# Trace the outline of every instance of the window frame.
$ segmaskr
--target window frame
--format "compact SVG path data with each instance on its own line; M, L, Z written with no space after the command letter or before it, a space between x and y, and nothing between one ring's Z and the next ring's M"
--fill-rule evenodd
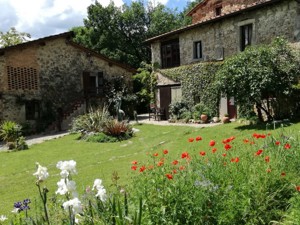
M202 41L201 40L193 42L193 59L195 60L199 60L203 59L203 48ZM198 47L200 43L200 50Z
M35 120L39 118L40 116L40 102L37 100L27 100L25 103L25 119L28 120Z
M160 49L161 51L161 67L164 68L169 68L176 67L180 66L180 52L179 39L174 39L164 42L162 42L161 45Z
M251 22L250 24L246 24L242 26L240 26L240 40L241 38L240 45L240 50L243 51L249 46L250 46L254 43L252 43L253 35L253 25Z

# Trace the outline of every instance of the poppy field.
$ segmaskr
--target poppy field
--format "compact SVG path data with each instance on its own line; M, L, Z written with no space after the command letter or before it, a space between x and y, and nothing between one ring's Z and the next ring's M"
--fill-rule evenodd
M213 140L207 140L199 136L191 137L186 140L186 147L180 155L169 157L170 149L164 149L148 155L149 159L147 162L141 162L133 161L131 167L134 173L133 192L138 196L143 196L145 224L282 224L299 224L299 200L300 190L299 167L299 141L297 137L291 134L280 133L274 134L267 132L254 133L247 138L241 138L237 136L225 137Z

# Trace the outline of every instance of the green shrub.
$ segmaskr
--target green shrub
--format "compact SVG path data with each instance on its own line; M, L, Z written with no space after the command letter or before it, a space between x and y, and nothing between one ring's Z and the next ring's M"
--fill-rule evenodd
M109 136L103 133L97 133L93 134L87 135L88 136L84 139L88 142L92 142L107 143L120 141L115 137Z
M106 121L106 122L103 130L104 134L114 137L115 137L122 140L127 139L130 137L132 137L133 133L131 125L124 121L112 120L111 120Z
M22 127L16 123L12 121L4 121L0 126L0 136L3 141L8 142L15 142L21 134L21 131Z
M182 114L184 114L189 111L188 108L187 103L186 103L182 101L178 101L178 102L171 103L169 106L169 109L170 117L176 119L182 119Z
M102 132L106 121L110 119L110 115L107 107L102 107L104 108L94 110L91 108L89 113L79 116L72 121L71 130L71 132Z

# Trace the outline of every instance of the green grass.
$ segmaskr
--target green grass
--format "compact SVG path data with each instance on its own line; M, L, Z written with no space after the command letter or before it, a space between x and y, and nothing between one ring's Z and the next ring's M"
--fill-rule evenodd
M239 138L247 137L255 132L264 132L266 126L258 127L254 127L244 126L234 123L222 125L208 128L196 128L184 126L166 126L144 125L138 125L134 126L140 130L133 138L125 141L114 143L94 143L81 141L77 140L78 135L70 135L57 139L31 146L29 150L8 153L4 152L0 152L0 215L9 215L13 207L13 203L28 198L34 200L38 195L37 188L35 184L35 178L32 174L36 171L35 163L38 162L43 166L47 167L50 177L45 183L50 192L49 195L53 195L57 189L56 183L60 180L59 170L55 167L57 162L63 160L76 160L78 175L73 177L77 184L77 188L80 194L88 186L92 186L95 179L98 178L103 179L105 187L108 188L111 183L111 176L114 171L118 172L120 179L120 184L125 185L130 182L131 166L131 161L135 160L140 161L146 160L148 152L150 154L163 149L168 149L170 155L177 155L185 150L188 138L200 135L207 141L200 143L207 147L208 140L217 139L233 136L239 136ZM294 124L284 129L299 133L300 124Z

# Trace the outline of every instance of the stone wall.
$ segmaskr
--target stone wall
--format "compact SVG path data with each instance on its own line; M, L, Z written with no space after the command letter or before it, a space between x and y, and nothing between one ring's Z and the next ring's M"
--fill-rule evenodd
M181 66L195 62L193 58L193 43L200 40L202 43L203 58L196 61L211 61L224 59L240 52L240 26L241 26L251 23L253 24L253 34L252 45L265 43L266 44L270 43L276 36L281 36L288 39L291 42L300 42L300 29L298 20L300 13L300 4L295 1L288 0L266 7L261 8L257 10L249 12L232 17L225 18L216 22L207 23L185 31L179 34L180 54L180 58ZM152 55L152 62L157 62L161 64L159 41L152 43L152 48L155 52Z
M216 16L216 10L217 8L221 8L221 15L227 14L231 12L246 8L256 3L260 3L265 2L270 0L205 0L197 7L195 11L193 11L189 14L192 18L192 23L195 23L203 21L212 18Z
M131 80L132 72L111 62L106 61L97 54L89 53L76 45L72 44L62 37L59 38L50 40L42 43L36 42L23 46L4 50L4 54L0 56L0 120L13 120L21 123L25 122L25 107L24 102L28 100L33 100L43 101L46 99L61 103L63 108L68 101L73 100L78 96L83 93L83 71L92 73L101 72L104 74L104 79L109 80L122 76L129 87L131 84ZM27 71L36 71L37 75L38 85L36 89L32 88L28 82L28 74L20 75L18 82L25 83L19 89L11 88L8 79L7 66L20 69L25 68L32 68ZM31 90L27 90L28 86Z

